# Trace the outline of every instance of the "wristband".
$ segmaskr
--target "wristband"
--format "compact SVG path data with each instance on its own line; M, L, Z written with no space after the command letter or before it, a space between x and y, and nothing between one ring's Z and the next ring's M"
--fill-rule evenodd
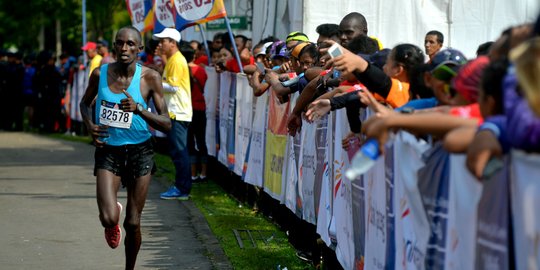
M479 126L478 131L479 132L485 130L491 131L497 138L499 138L501 133L500 129L496 124L489 122L484 122L483 124Z

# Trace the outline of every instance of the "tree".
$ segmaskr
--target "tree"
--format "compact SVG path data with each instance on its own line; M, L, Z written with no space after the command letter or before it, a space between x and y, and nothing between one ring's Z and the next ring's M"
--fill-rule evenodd
M24 52L30 52L39 50L38 36L43 26L45 36L44 45L46 50L55 51L56 18L60 20L61 26L61 38L63 51L68 51L71 55L81 54L80 48L82 44L82 31L81 0L33 0L31 1L0 1L0 48L14 47ZM111 39L114 32L120 27L129 23L129 18L124 0L87 0L87 18L88 40L95 40L102 38Z

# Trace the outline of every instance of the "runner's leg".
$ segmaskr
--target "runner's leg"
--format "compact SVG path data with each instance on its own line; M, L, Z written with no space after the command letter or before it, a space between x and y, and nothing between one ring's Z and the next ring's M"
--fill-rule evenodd
M124 221L124 227L126 232L126 236L124 241L126 257L126 269L134 269L138 253L140 249L142 238L141 236L140 225L141 214L144 207L151 178L150 172L148 174L137 178L133 181L129 181L127 184L127 198L126 217Z
M103 227L108 228L112 227L118 224L120 214L118 210L117 201L117 195L120 185L120 177L115 175L110 171L103 169L98 169L97 172L96 190L96 194L97 202L99 210L99 216L101 223Z

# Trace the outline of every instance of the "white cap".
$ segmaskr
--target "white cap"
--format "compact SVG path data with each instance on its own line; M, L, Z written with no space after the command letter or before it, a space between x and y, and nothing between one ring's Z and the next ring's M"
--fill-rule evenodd
M262 55L266 55L266 51L268 47L269 47L274 43L272 42L268 42L266 43L262 46L261 51L255 56Z
M176 41L176 42L180 42L181 40L181 35L179 31L174 28L165 28L163 31L157 34L154 34L153 37L157 39L170 38Z

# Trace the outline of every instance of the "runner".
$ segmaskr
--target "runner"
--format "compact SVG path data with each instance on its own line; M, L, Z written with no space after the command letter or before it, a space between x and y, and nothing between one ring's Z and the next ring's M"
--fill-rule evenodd
M105 237L110 248L116 248L121 240L121 229L119 225L122 206L117 200L117 194L121 182L127 189L127 211L124 226L126 233L125 245L126 269L133 269L141 243L140 218L145 202L153 168L153 149L148 125L165 132L170 130L171 124L162 91L161 77L156 71L137 64L137 55L143 50L140 31L128 25L118 31L114 46L117 53L117 62L104 65L94 70L91 75L88 87L80 105L83 120L91 134L96 147L94 174L97 178L97 199L100 220L105 230ZM146 110L149 98L153 99L158 115ZM92 119L92 104L95 99L95 120Z

